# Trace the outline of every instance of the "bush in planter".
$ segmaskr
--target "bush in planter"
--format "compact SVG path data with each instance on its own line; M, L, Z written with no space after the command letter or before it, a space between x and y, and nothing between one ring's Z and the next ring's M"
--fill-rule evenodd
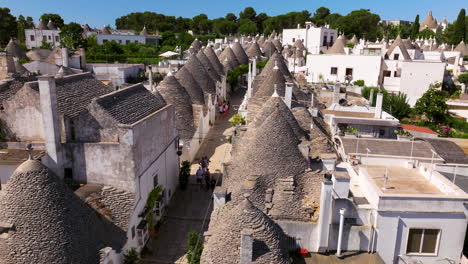
M365 81L363 80L357 80L352 83L356 86L360 86L361 87L365 86Z
M188 248L187 257L190 264L199 264L200 262L201 255L203 250L203 243L202 239L196 231L190 231L188 235Z
M181 167L180 166L179 179L180 190L185 190L187 187L189 179L190 173L190 165L191 165L189 161L183 161Z
M153 231L154 229L153 218L154 220L154 213L153 209L155 205L155 203L159 201L161 197L161 194L163 189L162 187L158 185L148 194L147 203L146 201L146 206L148 209L145 219L147 221L150 231Z
M135 249L136 248L132 248L128 250L126 254L124 254L124 259L123 263L126 264L140 264L141 262L140 257Z
M350 134L354 134L358 133L358 129L356 128L351 127L347 127L344 131L346 133Z
M245 119L242 115L238 114L234 114L236 115L233 115L230 121L231 126L241 125L245 125L246 124L246 120Z

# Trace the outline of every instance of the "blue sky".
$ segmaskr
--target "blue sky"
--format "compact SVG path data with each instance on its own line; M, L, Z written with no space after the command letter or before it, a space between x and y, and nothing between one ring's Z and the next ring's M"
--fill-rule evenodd
M114 25L115 19L131 12L151 11L168 15L191 17L204 12L211 18L216 18L224 15L229 12L237 14L244 8L248 6L254 7L257 13L264 12L270 15L275 15L294 11L309 10L312 14L319 6L325 6L331 9L331 12L346 14L353 10L362 8L371 9L371 11L380 15L382 19L400 19L413 21L416 14L420 14L424 18L429 10L433 10L434 17L439 20L446 16L449 22L455 19L461 8L468 9L468 0L425 0L421 1L401 0L384 1L380 0L251 0L233 0L229 1L219 0L179 0L175 1L159 0L65 0L0 0L0 7L8 7L16 17L21 14L25 16L32 16L36 22L41 13L57 13L62 15L66 22L74 21L82 24L87 23L95 27L100 27L105 24Z

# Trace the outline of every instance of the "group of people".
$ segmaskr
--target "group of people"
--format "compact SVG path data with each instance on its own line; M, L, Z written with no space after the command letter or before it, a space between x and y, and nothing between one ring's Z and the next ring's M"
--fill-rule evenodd
M210 172L208 167L210 162L207 156L204 156L199 162L199 167L196 173L196 181L197 183L200 187L201 190L203 186L203 179L205 183L205 187L207 191L211 189L212 190L214 189L216 184L216 180L215 179L211 177Z
M227 114L229 109L229 102L225 100L219 100L218 109L219 113L222 114Z

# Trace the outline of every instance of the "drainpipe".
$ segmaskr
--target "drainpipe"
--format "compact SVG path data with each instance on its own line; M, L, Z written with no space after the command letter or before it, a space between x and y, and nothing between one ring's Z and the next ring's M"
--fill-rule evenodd
M341 256L341 250L342 238L343 232L344 218L345 208L341 208L340 210L340 214L339 231L338 237L337 252L337 256Z

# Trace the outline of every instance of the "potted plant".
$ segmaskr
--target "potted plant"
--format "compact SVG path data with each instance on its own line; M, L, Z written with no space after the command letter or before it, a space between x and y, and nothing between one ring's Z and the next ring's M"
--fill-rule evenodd
M350 127L350 126L348 127L344 130L345 136L356 136L358 132L358 129L356 128Z
M400 140L410 140L412 136L410 132L400 129L396 130L394 130L394 132L397 136L397 139Z

